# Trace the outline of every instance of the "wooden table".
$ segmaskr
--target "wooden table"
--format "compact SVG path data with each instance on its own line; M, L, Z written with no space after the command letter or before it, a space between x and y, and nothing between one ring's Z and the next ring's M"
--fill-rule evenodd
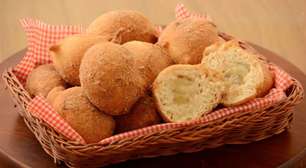
M306 105L305 101L297 106L295 110L293 124L290 130L262 141L244 145L228 145L221 147L191 154L180 154L172 156L163 157L130 161L111 166L109 167L131 167L135 168L140 167L177 167L186 167L190 168L203 167L225 167L246 168L259 167L264 168L280 166L281 168L288 167L306 167ZM0 167L46 167L50 168L55 167L52 158L45 153L32 133L27 128L22 119L19 117L17 112L19 109L15 106L8 93L4 88L4 83L1 79L0 84L0 105L1 109L0 116ZM272 61L276 63L294 76L302 83L304 88L306 88L306 76L296 67L268 50L255 46L259 51L265 55ZM1 74L4 69L17 63L26 50L22 50L0 64L0 70Z

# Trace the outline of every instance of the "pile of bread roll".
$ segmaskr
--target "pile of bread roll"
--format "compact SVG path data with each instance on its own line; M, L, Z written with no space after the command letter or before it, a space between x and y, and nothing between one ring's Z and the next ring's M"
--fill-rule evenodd
M94 143L114 134L132 130L164 122L178 122L196 119L211 111L218 105L225 106L239 105L255 97L263 96L273 86L273 76L269 71L267 65L263 62L253 53L246 51L240 47L237 41L225 41L219 38L216 26L207 20L198 18L191 18L176 20L168 24L159 37L154 25L140 12L122 10L108 12L95 19L88 27L85 33L67 37L50 47L50 53L54 64L41 65L34 69L27 78L26 88L32 96L40 95L46 97L48 101L61 116L84 138L87 143Z

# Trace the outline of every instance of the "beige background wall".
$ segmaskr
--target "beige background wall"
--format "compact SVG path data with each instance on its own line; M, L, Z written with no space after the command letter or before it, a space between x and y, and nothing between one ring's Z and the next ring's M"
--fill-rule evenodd
M141 11L155 23L160 24L165 24L174 19L174 7L179 2L183 2L188 9L198 12L207 12L213 18L220 29L241 38L265 47L277 53L296 65L306 73L306 16L305 12L306 0L200 0L184 0L180 1L176 0L112 0L108 1L104 0L25 0L0 0L0 62L12 54L25 47L26 45L25 35L17 20L23 17L34 17L53 24L87 24L97 16L106 11L117 9L129 9Z

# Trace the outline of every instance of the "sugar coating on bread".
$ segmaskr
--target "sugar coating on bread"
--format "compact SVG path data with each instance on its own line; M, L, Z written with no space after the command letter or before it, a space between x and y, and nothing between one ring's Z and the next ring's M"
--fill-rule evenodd
M168 52L171 57L175 63L182 64L198 64L201 62L202 54L205 48L210 45L219 40L218 37L218 32L216 26L210 22L204 19L196 18L188 18L186 19L178 19L170 23L161 34L158 40L158 44L164 47Z
M207 67L219 72L223 74L226 83L228 88L223 100L222 101L224 105L229 106L241 104L251 99L256 97L261 96L265 93L272 87L273 83L273 77L268 68L266 64L262 61L254 54L244 50L239 45L238 41L231 41L223 43L217 43L211 46L206 49L203 55L202 64Z
M80 64L86 50L95 44L101 42L109 40L107 37L105 37L94 35L82 34L79 34L75 35L69 36L60 41L56 44L50 47L50 52L55 68L66 82L74 86L78 86L80 85L79 76L79 70Z
M85 96L81 87L73 87L61 92L55 99L53 105L55 111L59 113L62 118L77 132L82 136L87 143L95 143L100 141L105 138L110 137L113 133L115 127L115 123L112 117L103 113L91 104L87 97Z
M44 64L46 65L41 65L32 70L32 72L28 75L25 87L28 92L29 92L31 96L36 96L40 95L41 96L46 97L50 90L58 86L65 86L65 82L64 81L55 69L53 65L51 64Z
M145 83L140 73L136 67L134 58L130 52L119 44L108 42L96 44L86 52L80 66L80 77L81 85L84 89L84 92L92 103L102 111L111 115L120 115L128 113L133 104L142 96L144 95L145 87Z
M143 76L146 80L147 84L147 86L151 86L151 85L159 73L165 68L172 64L173 64L173 62L165 50L161 47L160 46L145 42L137 41L131 41L124 44L123 43L123 47L124 47L130 51L133 55L135 59L137 68L139 69Z
M140 98L133 106L129 113L121 116L115 117L116 125L116 132L119 133L137 129L141 128L160 123L161 122L161 118L158 113L157 109L154 103L154 101L152 97L148 95L144 95L146 96Z
M172 65L161 72L158 76L154 82L153 87L153 91L156 102L161 114L166 121L170 121L175 122L192 120L201 117L205 113L212 111L214 107L216 107L221 100L223 93L224 88L220 78L219 79L214 76L209 74L208 70L198 67L200 66L186 65Z
M157 32L153 24L142 14L136 11L126 10L120 10L116 11L111 11L103 14L94 20L88 27L86 31L87 33L92 34L112 37L112 41L121 44L126 43L124 42L135 40L149 42L154 44L157 40Z

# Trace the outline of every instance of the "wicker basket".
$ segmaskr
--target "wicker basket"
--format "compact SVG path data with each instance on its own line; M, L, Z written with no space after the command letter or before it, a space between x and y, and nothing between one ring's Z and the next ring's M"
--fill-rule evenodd
M165 155L170 155L185 152L194 152L210 148L214 148L226 144L243 144L264 139L282 132L289 127L293 117L292 108L303 100L303 89L298 81L294 81L293 85L286 90L287 98L272 107L267 108L263 110L248 112L231 114L211 122L206 123L193 126L189 126L177 128L171 128L158 132L148 133L131 138L120 140L107 144L95 144L81 145L71 141L67 141L67 139L56 132L43 121L31 115L26 109L28 104L31 99L29 95L18 80L11 69L7 69L3 74L3 78L11 93L14 100L20 105L23 110L21 114L28 128L33 132L45 151L52 157L56 163L64 162L69 167L98 167L133 159L148 157L155 157ZM252 50L255 50L246 43L241 42L242 47ZM229 41L232 37L222 33L220 36L224 39Z

